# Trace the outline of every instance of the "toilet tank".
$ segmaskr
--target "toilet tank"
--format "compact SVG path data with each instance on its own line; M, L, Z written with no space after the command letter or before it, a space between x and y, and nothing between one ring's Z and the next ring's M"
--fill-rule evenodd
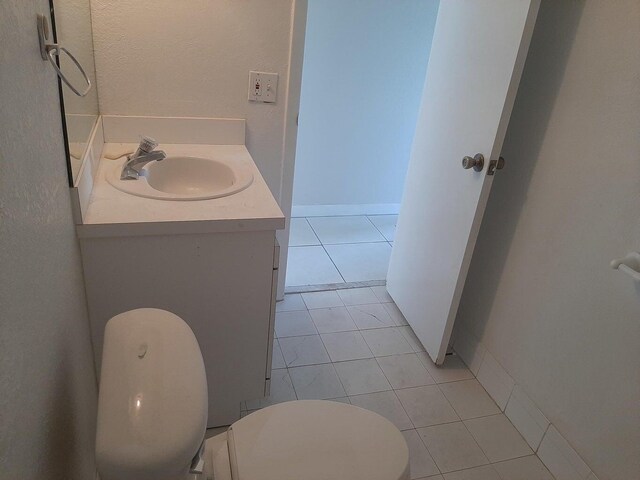
M147 308L129 311L113 317L106 325L105 330L99 394L96 445L96 463L101 480L176 480L186 477L192 460L199 450L205 435L207 418L207 386L203 359L196 339L191 329L181 318L167 311Z

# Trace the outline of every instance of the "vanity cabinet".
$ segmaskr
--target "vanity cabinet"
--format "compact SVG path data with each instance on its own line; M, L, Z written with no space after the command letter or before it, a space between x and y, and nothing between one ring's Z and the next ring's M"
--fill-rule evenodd
M100 372L104 327L110 318L125 311L146 307L165 309L181 317L192 328L201 348L207 374L209 401L209 427L227 425L240 418L241 401L259 398L269 393L279 250L274 231L260 231L216 233L156 234L120 236L80 237L93 342L97 372Z
M193 330L202 352L207 376L209 403L208 427L228 425L239 419L242 401L260 398L269 394L279 251L275 236L276 230L285 228L285 218L245 145L245 121L236 119L225 119L103 116L100 120L76 190L77 232L81 249L96 370L99 377L105 324L115 315L137 308L165 309L181 317ZM139 132L155 137L167 157L163 162L178 161L183 158L214 162L216 175L230 169L235 181L240 178L250 179L239 190L204 199L157 198L123 189L118 175L112 173L121 171L126 160L122 153L136 151ZM171 171L185 186L193 179L186 174L198 171L185 167ZM134 182L148 183L148 177L143 175Z

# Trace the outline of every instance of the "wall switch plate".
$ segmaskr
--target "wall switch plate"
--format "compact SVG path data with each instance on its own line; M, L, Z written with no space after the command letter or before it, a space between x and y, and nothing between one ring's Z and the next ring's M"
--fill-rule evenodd
M248 100L260 103L275 103L277 98L278 73L273 73L250 71L249 73L249 77Z

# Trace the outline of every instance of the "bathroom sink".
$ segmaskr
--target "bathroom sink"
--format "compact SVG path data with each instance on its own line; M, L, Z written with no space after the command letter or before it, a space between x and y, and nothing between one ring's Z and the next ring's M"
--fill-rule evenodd
M169 156L163 160L150 162L145 166L137 180L120 180L121 163L110 171L107 178L110 184L123 192L142 197L166 200L203 200L217 198L232 195L241 191L248 187L253 182L253 175L249 169L239 165L232 165L216 159L184 156Z

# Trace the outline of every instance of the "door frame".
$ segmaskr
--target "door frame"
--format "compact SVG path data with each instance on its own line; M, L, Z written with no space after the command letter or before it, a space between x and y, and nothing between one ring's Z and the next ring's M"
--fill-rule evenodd
M280 207L285 215L286 221L285 229L277 232L277 239L280 246L280 255L277 296L277 300L282 300L284 296L290 234L290 228L294 183L294 176L298 126L298 118L302 89L302 73L303 67L308 5L308 0L293 0L292 18L290 35L289 68L287 79L287 90L284 123L283 152L279 198Z
M289 52L289 70L287 76L284 123L283 146L279 204L285 216L285 229L277 231L276 235L280 248L278 284L276 298L281 301L284 297L285 283L287 268L293 193L295 161L298 129L298 117L300 105L302 81L302 75L308 4L308 0L293 0L293 7L291 15L290 47Z

